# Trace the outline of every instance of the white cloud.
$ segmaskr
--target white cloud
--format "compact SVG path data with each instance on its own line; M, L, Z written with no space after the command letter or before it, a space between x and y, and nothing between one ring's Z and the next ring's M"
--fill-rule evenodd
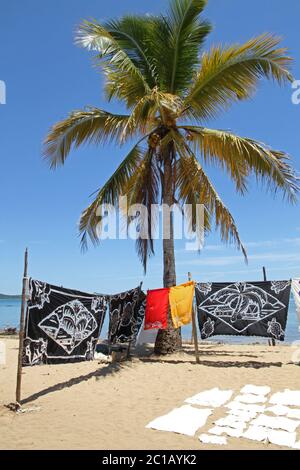
M267 240L253 241L245 242L243 243L246 249L255 248L265 248L284 247L285 245L292 246L300 246L300 237L296 237L292 238L286 238ZM234 248L234 245L227 245L220 243L220 244L204 245L202 253L209 251L221 251L227 248ZM190 253L194 253L184 249L176 250L176 254L184 253L185 254Z
M299 236L294 238L284 238L280 239L268 240L253 242L246 242L245 244L246 248L258 248L263 247L263 248L279 246L284 245L296 245L296 246L300 245L300 240Z
M243 263L243 258L240 254L240 256L226 256L206 258L200 256L196 259L188 260L177 261L175 265L179 265L186 266L184 265L215 266L228 266ZM253 260L253 262L258 261L264 262L265 261L271 262L285 261L283 262L294 261L300 261L300 253L285 253L271 252L269 253L264 253L252 255L248 256L250 265Z
M209 251L221 251L225 249L226 247L226 245L220 244L218 245L204 245L202 252ZM196 253L193 251L187 250L184 248L180 249L176 249L175 252L176 255L179 254ZM197 251L196 252L197 254Z
M225 247L226 249L226 245L218 244L220 245L204 245L204 250L211 251L219 251L224 250Z

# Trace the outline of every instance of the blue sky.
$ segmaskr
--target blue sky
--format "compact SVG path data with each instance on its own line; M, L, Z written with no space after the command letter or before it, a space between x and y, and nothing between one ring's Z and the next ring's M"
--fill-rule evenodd
M20 291L24 247L28 246L30 251L29 272L32 277L60 285L90 291L114 292L133 287L143 280L145 288L160 287L162 283L161 249L157 243L157 255L149 264L147 277L143 278L143 270L136 256L133 241L106 241L98 248L91 248L84 256L80 251L77 224L81 212L89 203L89 195L104 182L119 163L126 150L111 146L86 147L73 151L65 167L51 173L41 157L42 142L51 124L64 117L71 110L91 105L118 111L118 106L105 103L100 73L92 66L90 53L73 45L74 30L82 19L94 17L100 20L131 12L142 13L157 13L166 7L166 0L131 0L102 2L94 0L2 0L0 22L0 79L7 83L7 105L0 105L0 156L1 160L0 187L0 292L13 293ZM225 202L231 209L249 253L249 266L245 265L241 254L232 248L221 245L218 234L212 234L206 241L206 246L201 255L185 252L183 242L176 242L176 251L178 283L185 280L189 269L196 280L257 280L262 278L261 267L266 265L269 278L279 279L300 276L300 227L299 206L290 207L279 196L275 199L254 185L246 198L238 197L226 175L212 168L209 173ZM293 0L253 0L247 3L236 0L210 0L205 15L213 22L214 30L206 44L242 42L255 35L268 31L279 34L295 59L293 75L300 79L299 21L300 5ZM291 99L292 90L288 87L283 89L269 82L262 82L259 91L252 101L236 105L227 113L207 125L231 130L239 134L261 140L278 149L283 149L293 156L295 168L300 169L299 141L299 126L300 106L293 105Z

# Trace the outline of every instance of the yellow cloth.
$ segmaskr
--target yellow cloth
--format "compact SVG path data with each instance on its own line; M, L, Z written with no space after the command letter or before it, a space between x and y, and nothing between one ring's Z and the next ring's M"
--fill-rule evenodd
M184 284L170 288L169 296L169 300L173 324L176 329L191 322L192 320L192 313L195 284L193 280Z

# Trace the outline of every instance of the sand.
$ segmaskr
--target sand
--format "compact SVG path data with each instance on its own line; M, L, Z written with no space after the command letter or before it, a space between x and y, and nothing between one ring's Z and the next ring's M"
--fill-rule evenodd
M225 449L221 446L200 443L197 436L209 430L214 420L224 416L224 408L217 410L194 438L144 428L150 421L182 405L185 399L199 392L215 387L233 390L237 393L245 384L269 385L274 392L288 388L300 391L300 367L291 361L295 349L289 346L270 347L263 345L217 345L209 344L200 346L201 365L195 365L193 350L186 345L183 352L164 358L158 358L150 354L134 357L129 361L116 364L101 364L96 361L65 365L46 365L23 369L23 408L35 410L16 415L4 406L14 401L15 393L17 353L17 339L5 338L7 353L6 365L0 365L0 449L173 449ZM281 449L277 446L249 441L244 439L228 438L226 449Z

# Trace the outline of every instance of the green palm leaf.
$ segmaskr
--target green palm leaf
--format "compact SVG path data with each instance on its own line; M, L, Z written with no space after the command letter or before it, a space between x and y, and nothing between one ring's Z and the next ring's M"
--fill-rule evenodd
M83 212L80 219L79 230L80 230L82 247L83 249L87 249L87 237L89 236L94 245L98 243L102 227L101 223L102 219L98 209L103 205L110 204L118 208L119 201L119 197L125 195L126 193L129 180L141 163L143 155L143 152L138 143L132 149L102 188L96 191L96 195L93 201Z
M199 52L207 36L211 30L211 26L209 22L200 20L200 16L208 0L176 0L171 2L167 16L157 18L155 28L155 53L159 78L161 88L171 93L182 94L189 84L198 63ZM165 58L161 62L161 56Z
M55 124L52 128L45 141L44 154L45 158L49 161L51 168L55 168L59 165L64 163L74 144L75 148L85 143L96 143L94 144L106 143L112 140L117 141L125 141L130 135L130 131L126 126L128 122L129 116L125 115L115 115L97 108L87 108L89 109L73 111L66 119Z
M119 196L128 193L129 204L142 203L148 208L168 192L167 200L177 202L182 208L184 203L191 204L195 209L197 204L205 204L205 228L208 234L214 224L220 229L222 241L232 241L246 254L233 218L203 169L204 165L215 164L227 171L238 192L245 194L251 174L275 194L280 189L290 202L295 202L299 189L298 178L292 168L288 156L252 139L237 136L230 132L200 127L201 120L214 117L233 103L251 97L261 78L273 79L281 85L292 78L289 69L291 60L285 49L279 46L279 38L267 34L254 38L242 45L212 47L208 53L202 53L202 47L211 27L201 16L207 0L171 0L167 14L147 17L127 15L120 19L106 22L85 21L80 25L76 39L77 44L94 52L96 62L103 70L107 100L117 99L129 110L128 115L113 114L97 108L75 111L51 129L45 143L44 153L52 168L64 163L71 150L85 143L103 144L112 141L121 144L136 135L143 136L104 186L95 192L93 201L81 215L80 226L83 246L86 246L88 236L96 244L99 240L102 219L98 209L103 204L117 204ZM148 232L148 240L141 236L137 241L137 250L145 269L148 257L154 252L152 232ZM174 282L175 262L169 260L164 264L168 286ZM139 215L135 221L143 232L147 229L149 220ZM187 217L190 231L196 230L195 210ZM148 139L146 149L141 147L141 141ZM167 255L173 257L171 244ZM184 123L189 120L186 125L178 125L180 120Z
M221 111L227 109L230 104L236 101L249 98L256 89L258 81L261 77L272 78L281 84L292 78L288 69L291 59L286 54L286 49L277 47L281 39L265 34L247 42L243 45L236 45L225 48L219 47L213 47L210 52L202 55L200 70L196 76L186 96L184 110L187 115L199 119L205 119L214 117Z
M180 199L184 201L191 200L196 197L199 204L204 204L206 208L214 219L216 227L220 230L221 238L223 242L228 243L232 242L236 244L237 248L241 250L247 262L247 253L241 241L238 230L233 217L222 201L216 190L193 153L184 140L182 136L177 132L173 134L176 148L180 157L178 163L177 185Z
M160 192L160 174L157 162L157 157L153 149L149 148L139 166L128 182L126 192L128 199L128 207L138 204L142 204L147 211L146 215L141 212L135 219L135 222L139 228L139 235L136 241L136 247L138 255L146 273L147 262L149 257L154 254L154 246L153 239L157 220L155 212L152 210L154 205L158 204L158 200Z
M266 184L268 189L273 192L282 190L284 196L292 203L296 203L299 186L299 179L292 168L289 163L290 159L288 155L283 152L276 151L269 148L264 144L248 138L240 137L227 131L209 129L195 126L182 126L190 135L195 145L195 149L206 163L215 162L220 166L227 169L232 179L235 181L237 190L244 193L247 188L247 178L251 172L255 174L256 178L262 183Z
M110 99L116 97L125 100L128 106L132 106L136 99L140 99L156 85L155 73L154 66L147 57L144 43L149 26L149 22L144 18L127 16L119 21L112 21L103 25L100 24L95 21L84 21L80 26L77 33L76 43L81 46L93 50L97 52L97 58L103 66L104 73L107 79L106 90L107 95ZM134 92L135 96L131 93Z

